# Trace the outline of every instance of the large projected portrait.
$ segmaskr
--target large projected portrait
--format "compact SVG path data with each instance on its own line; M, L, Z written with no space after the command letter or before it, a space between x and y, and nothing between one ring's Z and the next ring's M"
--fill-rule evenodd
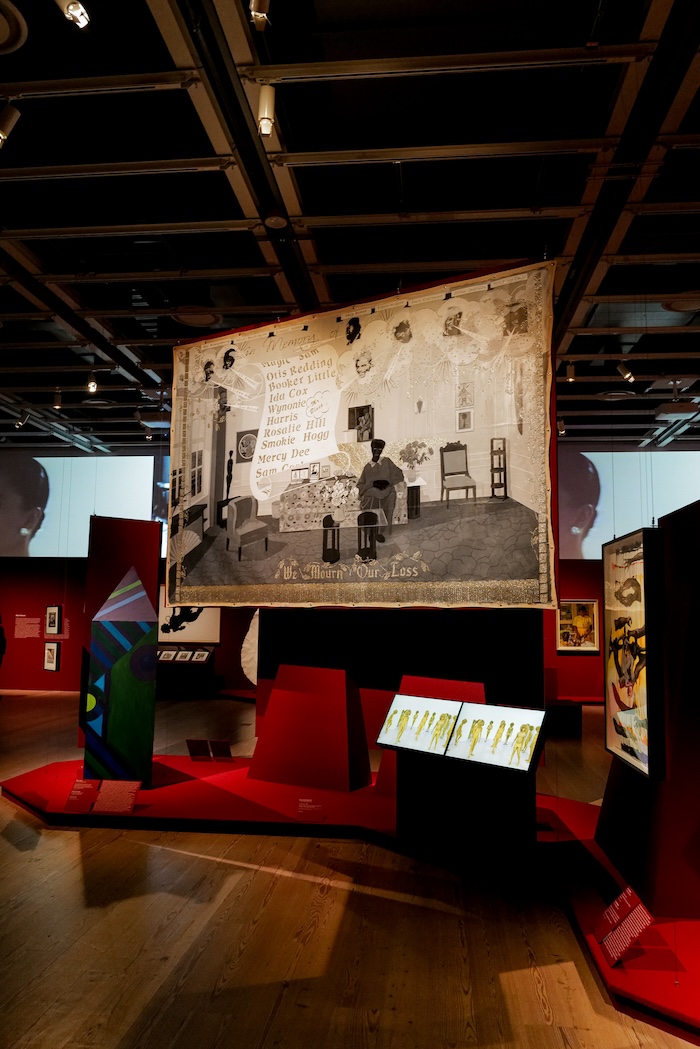
M201 341L175 350L168 592L168 604L329 605L554 606L549 471L550 350L552 263L458 282Z
M540 734L544 717L544 710L480 704L463 703L458 716L458 723L447 748L447 756L489 765L529 771L539 751Z
M653 529L642 529L603 545L604 594L604 623L606 652L605 671L605 717L606 749L647 776L654 765L657 772L662 771L664 749L661 686L655 678L649 679L647 663L647 633L649 619L664 613L659 608L659 595L655 593L661 568L658 556L659 534ZM652 646L650 657L653 670L659 663Z

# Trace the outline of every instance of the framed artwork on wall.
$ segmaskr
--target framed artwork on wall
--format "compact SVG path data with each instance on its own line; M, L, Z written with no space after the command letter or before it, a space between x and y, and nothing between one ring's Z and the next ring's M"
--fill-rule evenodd
M236 463L250 463L253 459L257 443L258 429L236 432Z
M44 649L44 662L43 666L44 670L55 671L59 670L60 652L60 643L55 641L45 642Z
M470 432L474 430L474 416L473 409L458 409L456 413L456 430L459 432Z
M597 600L582 599L574 601L560 601L557 612L557 650L569 653L600 652L599 636L599 613Z
M55 635L60 633L61 627L61 606L47 606L45 614L45 633L48 635Z
M471 380L464 382L459 382L456 389L456 409L462 409L472 407L474 402L474 384Z
M661 644L663 621L663 566L661 562L661 538L658 530L644 528L603 545L604 601L604 622L605 744L608 751L644 775L663 776L665 759L663 654Z
M373 408L370 404L357 407L350 407L348 411L348 429L352 429L356 430L358 443L367 442L372 440L374 436L374 423Z
M177 662L187 662L191 661L192 657L192 650L188 649L186 650L179 650L176 655L175 660Z
M316 462L309 465L309 481L314 482L320 479L320 463Z
M172 649L161 649L159 652L159 661L174 661L176 653L176 651Z

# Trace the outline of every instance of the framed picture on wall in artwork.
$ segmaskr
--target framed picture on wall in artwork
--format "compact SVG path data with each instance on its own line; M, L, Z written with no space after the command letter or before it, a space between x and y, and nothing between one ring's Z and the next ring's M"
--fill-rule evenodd
M474 430L474 416L473 409L458 409L456 413L456 432L470 432Z
M599 613L597 600L587 599L560 601L557 612L557 651L570 653L599 652L600 648L599 637Z
M61 606L47 606L45 614L45 633L48 635L55 635L60 633L61 627Z
M55 641L45 642L44 649L44 660L43 669L49 671L56 671L59 669L60 653L60 643Z

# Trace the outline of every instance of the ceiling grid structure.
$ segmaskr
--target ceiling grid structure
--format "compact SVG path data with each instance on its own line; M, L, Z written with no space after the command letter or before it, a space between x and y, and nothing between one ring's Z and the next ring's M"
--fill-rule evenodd
M21 113L0 150L0 442L8 447L103 453L143 450L142 413L169 413L173 347L226 331L349 304L468 274L550 259L557 261L554 342L556 414L567 425L559 441L615 448L700 448L700 8L696 0L632 0L620 6L593 0L545 0L534 9L510 0L388 0L380 6L367 0L271 0L264 32L252 25L248 0L131 0L129 10L85 0L91 23L80 30L49 0L14 0L26 30L1 58L0 109L7 102ZM274 127L268 137L258 131L258 99L267 84L275 87ZM81 383L92 371L99 382L94 396ZM634 376L628 383L617 368L622 362Z

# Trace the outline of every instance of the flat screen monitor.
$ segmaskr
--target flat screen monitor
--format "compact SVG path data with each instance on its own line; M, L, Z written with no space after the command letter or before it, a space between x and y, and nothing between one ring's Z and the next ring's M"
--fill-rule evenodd
M419 697L407 695L396 695L390 707L381 730L377 739L377 743L385 746L444 755L461 706L459 701Z
M504 767L526 772L534 766L539 753L540 734L545 714L545 710L485 704L463 703L458 716L458 720L447 749L447 756L498 767Z

